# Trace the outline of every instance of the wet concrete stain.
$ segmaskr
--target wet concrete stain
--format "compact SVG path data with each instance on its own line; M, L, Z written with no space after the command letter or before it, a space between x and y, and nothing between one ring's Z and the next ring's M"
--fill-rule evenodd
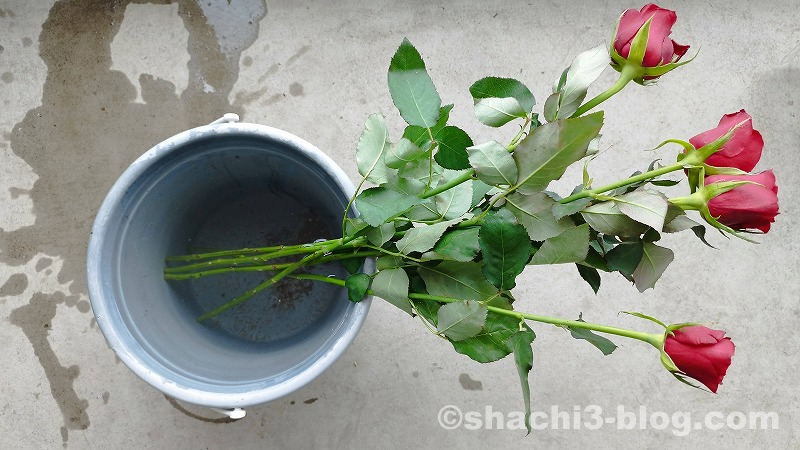
M482 382L480 381L471 379L469 375L465 373L461 373L459 377L459 382L463 389L472 391L479 390L483 390Z
M22 189L14 187L10 187L9 190L10 195L11 193L11 198L14 199L18 198L19 196L23 194L27 195L30 191L25 189Z
M26 48L31 46L33 42L31 38L27 37L24 37L22 40L22 46Z
M306 44L288 58L283 65L276 63L271 64L265 72L258 78L257 85L261 85L270 77L278 72L282 67L286 68L290 67L312 47ZM242 90L236 94L233 104L239 107L247 106L261 99L268 91L267 87L262 87L253 91ZM278 102L286 97L286 93L275 93L260 102L259 105L264 106L268 106ZM303 87L300 83L294 82L289 87L289 93L293 96L300 96L304 95ZM250 66L254 60L248 56L243 59L243 65Z
M53 261L49 258L43 257L38 260L35 269L38 272L40 272L51 265Z
M0 297L18 296L25 292L28 285L28 279L26 275L22 273L18 273L12 275L0 288Z
M258 80L258 83L262 83L268 79L268 78L276 73L277 73L280 68L280 64L274 63L265 71L265 73L260 76Z
M103 404L108 404L109 399L110 397L110 393L107 391L105 391L102 395Z
M310 45L304 45L293 55L289 58L287 60L285 65L290 66L294 64L298 59L308 51L311 47Z
M304 94L303 86L299 83L295 82L290 85L289 90L289 91L292 96L303 96Z
M65 301L65 296L60 293L49 295L37 293L31 299L29 304L18 308L12 311L9 320L13 325L20 327L32 345L34 353L40 362L50 386L50 391L64 418L64 423L61 429L62 438L67 442L69 430L84 430L89 427L90 421L87 412L88 400L79 398L74 388L74 383L80 372L79 367L75 365L66 367L61 364L48 339L48 335L52 327L52 321L56 314L57 305Z
M164 396L167 400L173 407L187 416L194 419L205 422L209 423L218 424L223 424L236 422L237 420L229 417L215 418L210 418L204 417L190 411L183 406L176 400L164 394Z
M13 82L14 81L14 77L13 73L9 72L5 72L0 75L0 81L1 79L4 83L9 84Z
M69 430L86 429L90 423L87 412L88 402L77 395L73 385L80 372L78 366L62 367L47 338L58 304L76 308L83 313L90 310L89 303L79 297L86 292L85 251L95 213L111 185L130 163L155 144L186 129L211 122L228 112L242 113L241 109L230 103L228 97L238 77L240 55L256 39L260 19L267 13L264 0L241 2L256 6L241 28L249 31L226 43L225 52L201 5L192 0L176 0L179 15L188 31L189 83L185 91L176 96L172 83L143 75L138 81L145 104L135 104L136 89L123 73L111 70L111 44L123 21L128 4L170 4L171 0L60 0L53 5L39 35L39 54L48 68L40 106L29 111L7 136L13 152L27 163L38 176L32 190L17 192L30 195L36 220L33 225L10 231L0 230L0 261L13 266L21 265L42 253L63 258L63 265L58 275L60 284L71 282L71 296L35 293L28 303L12 311L10 320L28 337L50 384L52 394L64 417L64 425L60 431L66 447ZM217 18L217 22L239 20L241 11L217 7L213 13L233 16ZM17 274L5 290L18 293L22 278ZM0 8L0 17L15 17L12 11ZM13 74L0 74L0 81L13 82ZM207 84L216 89L207 93Z
M257 34L258 20L251 27L253 33L228 55L222 52L216 35L197 3L190 0L180 0L178 12L188 32L189 80L187 89L177 96L171 83L150 77L140 77L141 89L145 104L135 104L136 88L121 72L111 70L111 44L123 20L126 6L132 3L169 4L168 0L137 1L77 0L61 0L53 6L39 36L40 54L48 69L40 106L28 112L22 121L13 128L10 138L12 151L27 163L39 177L30 192L36 221L33 225L9 232L0 232L0 260L11 265L21 265L40 252L65 258L58 280L63 283L73 281L72 292L85 293L85 249L94 216L104 196L115 180L133 160L153 145L183 130L213 121L227 112L243 113L227 100L239 73L238 63L241 52L252 44ZM214 92L205 92L205 82L215 87Z

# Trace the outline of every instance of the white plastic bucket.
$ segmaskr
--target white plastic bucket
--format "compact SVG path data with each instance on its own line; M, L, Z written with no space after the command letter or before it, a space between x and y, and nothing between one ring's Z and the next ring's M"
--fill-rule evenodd
M164 258L212 245L222 249L304 242L265 242L277 238L335 238L343 211L354 188L347 176L330 158L308 142L286 132L258 124L234 123L230 119L185 131L153 147L133 163L114 184L98 212L89 244L87 259L89 294L96 320L112 349L132 371L163 393L178 400L219 409L234 410L234 415L242 416L241 408L274 400L301 388L327 369L353 341L368 312L370 299L357 303L350 303L343 288L321 283L305 284L270 290L202 325L195 320L201 313L254 287L265 274L219 275L192 282L163 280ZM310 220L297 212L311 211L316 215L312 223L296 223L294 215ZM322 269L341 275L341 267L331 266ZM299 204L286 206L286 199L295 199ZM291 234L305 227L305 233Z

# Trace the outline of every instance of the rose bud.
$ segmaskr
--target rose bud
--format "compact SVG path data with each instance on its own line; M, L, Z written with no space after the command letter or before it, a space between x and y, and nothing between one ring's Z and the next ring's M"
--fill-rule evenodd
M706 177L704 182L706 186L716 182L725 182L748 181L753 183L744 184L709 199L707 203L710 214L721 223L735 230L757 229L765 233L769 231L770 227L779 211L777 194L778 190L772 170L768 170L754 175L714 175Z
M715 393L722 381L731 362L736 347L728 337L724 337L725 332L720 330L713 330L703 326L687 326L673 331L672 334L667 334L664 346L664 351L669 357L674 365L681 373L698 381Z
M689 142L698 149L718 139L728 133L738 125L730 139L717 151L704 160L707 165L718 167L732 167L748 172L755 167L761 156L764 144L763 138L758 131L753 129L751 116L743 109L738 112L724 115L716 128L706 131L691 138Z
M681 45L669 38L671 30L677 19L676 12L662 8L654 4L648 4L639 11L632 9L626 10L620 18L613 44L613 48L624 60L629 58L632 43L636 35L647 21L651 20L646 47L641 66L647 68L652 68L666 64L677 62L688 51L689 46Z

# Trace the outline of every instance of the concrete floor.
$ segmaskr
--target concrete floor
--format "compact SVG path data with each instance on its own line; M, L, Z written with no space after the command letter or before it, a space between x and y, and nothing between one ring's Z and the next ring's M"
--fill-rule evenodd
M776 168L782 211L772 231L756 246L710 233L714 251L686 234L666 238L677 257L656 288L641 295L622 278L606 276L597 296L567 267L528 268L516 291L524 310L570 317L653 331L646 323L617 311L638 310L670 322L708 321L727 331L737 345L735 360L717 396L678 384L660 365L654 350L620 340L620 348L608 358L557 328L538 326L531 383L534 410L550 413L597 406L610 418L621 408L646 414L690 412L695 421L710 413L775 412L780 421L778 430L705 429L674 433L673 427L621 430L611 423L598 429L547 429L538 431L442 429L436 416L446 404L484 414L487 408L506 414L523 409L513 360L483 366L457 354L395 308L376 300L363 331L345 355L319 379L287 398L248 410L247 418L228 424L212 411L175 402L144 383L115 358L95 324L86 293L84 252L95 212L112 183L137 156L169 136L235 111L246 121L282 128L316 144L356 179L353 149L367 114L386 113L396 136L402 128L384 83L390 57L405 35L419 47L444 101L456 103L451 121L471 131L476 141L508 139L517 131L508 126L496 132L474 121L468 85L487 74L523 79L542 105L554 80L577 53L609 40L617 15L637 3L605 0L574 8L563 2L435 2L357 1L321 2L227 0L180 1L156 0L0 0L0 341L0 442L3 448L458 448L480 445L502 448L796 448L800 445L798 301L798 240L790 233L798 223L800 124L800 17L794 0L767 2L665 2L680 15L672 36L700 52L695 62L665 76L654 88L631 87L607 102L602 155L593 166L597 181L645 167L654 156L644 150L667 138L687 138L714 126L723 114L746 108L767 142L759 169ZM614 72L608 69L593 92L613 82ZM569 172L562 187L574 185L580 174ZM658 156L673 159L674 149L664 149Z

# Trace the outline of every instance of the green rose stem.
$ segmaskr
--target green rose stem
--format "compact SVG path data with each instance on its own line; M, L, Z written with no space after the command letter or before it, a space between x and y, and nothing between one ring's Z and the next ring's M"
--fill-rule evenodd
M204 314L197 318L197 322L202 322L219 314L246 301L265 289L275 284L298 269L307 265L333 251L352 240L352 238L342 238L326 242L327 244L296 262L292 263L271 278L232 300L209 312ZM227 269L230 273L230 268Z
M538 315L505 309L487 305L488 310L498 314L514 317L523 320L528 320L564 327L580 328L598 332L636 339L650 344L660 350L663 345L663 334L652 334L621 328L581 321L571 320L554 317ZM290 277L301 279L319 281L344 287L345 281L339 279L317 275L307 274L297 274ZM454 303L464 301L460 299L415 293L409 293L408 298L413 299L435 301L441 303ZM366 294L373 295L368 289Z
M526 115L524 124L520 127L520 131L517 134L512 140L508 146L505 146L509 152L513 152L517 147L526 131L526 129L531 122L531 117Z
M587 112L620 91L632 80L642 76L643 70L641 66L637 66L633 64L627 64L623 66L618 79L611 87L584 104L576 111L572 114L571 118L577 117Z
M294 263L281 263L279 264L255 265L230 267L228 266L205 270L201 270L188 273L169 273L165 272L164 278L168 280L184 280L195 279L213 275L237 272L275 271L285 269ZM361 251L357 253L341 254L336 254L329 256L324 256L316 260L314 264L323 264L331 262L357 258L376 257L385 254L379 251Z
M432 197L448 190L460 184L470 180L475 176L475 169L469 169L457 177L433 189L427 191L419 195L419 198L424 199Z
M324 245L330 241L322 241L316 243L287 246L286 245L267 247L238 249L234 250L228 250L195 254L172 256L167 257L165 261L173 262L196 261L206 259L230 256L251 255L265 254L286 249L290 249L298 247L302 247L308 249L312 249Z
M593 189L582 190L559 201L559 203L564 204L580 199L597 195L611 190L647 180L679 170L683 169L687 166L692 166L694 161L688 161L693 155L689 155L679 162L674 164L649 171L606 185Z
M340 239L322 241L311 245L304 244L288 246L268 247L260 249L253 249L235 250L227 252L216 252L197 255L187 255L198 257L192 259L197 260L214 258L221 255L225 256L230 255L235 257L229 258L220 258L174 267L169 267L164 270L165 275L177 274L201 271L222 267L235 267L239 265L266 265L260 264L276 258L312 253L322 247L338 242ZM360 238L340 245L335 250L354 248L365 242L365 238ZM177 259L168 259L172 262Z

